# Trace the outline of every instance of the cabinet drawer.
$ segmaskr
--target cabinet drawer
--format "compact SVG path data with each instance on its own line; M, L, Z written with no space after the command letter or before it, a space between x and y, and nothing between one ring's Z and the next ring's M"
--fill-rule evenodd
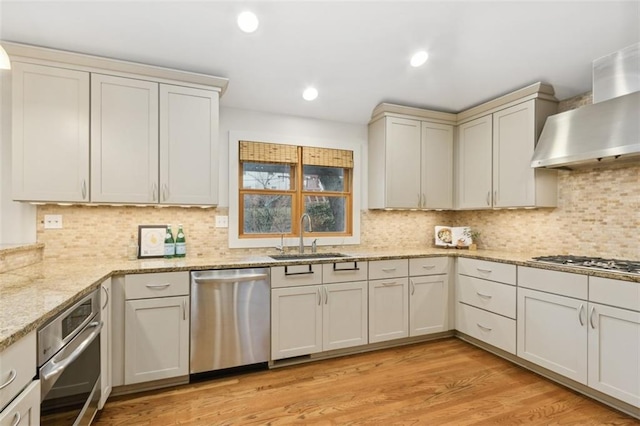
M369 262L369 279L382 279L408 276L408 259L395 259L393 260L387 260L373 261Z
M14 426L18 425L23 426L36 426L40 425L40 399L41 389L39 380L33 380L30 385L3 410L0 413L0 426Z
M588 296L588 277L585 275L527 267L518 267L518 286L570 297L586 300Z
M409 275L414 276L429 275L444 274L448 273L449 261L449 257L431 257L427 258L415 258L409 259Z
M458 273L460 274L499 282L512 285L516 285L516 266L509 264L466 258L458 258Z
M640 311L640 283L622 281L597 277L589 277L589 301L595 302L636 311Z
M516 351L516 321L511 319L482 310L459 302L456 308L456 329L472 337L497 347L514 355Z
M4 407L30 383L36 374L36 333L32 332L9 347L0 353L0 387L5 385L0 391L0 409Z
M297 286L312 285L317 285L322 283L322 264L303 264L301 265L293 265L273 267L271 269L271 287L273 288Z
M125 275L125 296L126 300L135 299L189 295L189 272L172 272L143 274Z
M505 316L516 319L516 287L494 282L461 275L459 275L456 285L456 292L458 300L467 304Z
M337 283L342 282L363 281L367 280L368 263L365 261L352 261L348 262L339 262L327 264L323 264L322 277L324 283Z

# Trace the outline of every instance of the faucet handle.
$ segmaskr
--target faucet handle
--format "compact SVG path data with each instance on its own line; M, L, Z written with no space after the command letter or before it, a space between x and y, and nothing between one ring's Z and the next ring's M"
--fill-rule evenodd
M317 251L317 239L314 239L311 246L312 252L312 253L316 253Z

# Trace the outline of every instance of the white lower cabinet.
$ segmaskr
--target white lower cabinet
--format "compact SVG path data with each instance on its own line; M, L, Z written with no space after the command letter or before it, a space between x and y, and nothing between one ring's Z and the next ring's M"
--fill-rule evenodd
M374 280L369 281L369 343L376 343L410 336L409 335L409 299L408 301L409 292L408 277L401 277L399 278L394 278Z
M297 287L277 288L272 290L272 359L274 360L367 344L367 281L351 282Z
M515 342L516 324L514 320L480 309L459 302L456 307L456 329L470 336L494 346L510 353L515 354Z
M587 385L587 330L586 326L587 316L587 302L582 300L523 288L518 288L518 317L517 352L518 356L583 384Z
M35 380L4 409L0 414L0 426L40 426L40 396L41 392L39 380Z
M449 282L448 278L449 266L449 257L432 257L430 258L413 258L409 260L409 336L420 336L449 330Z
M100 334L101 368L101 373L100 377L101 383L101 394L98 408L102 409L112 390L112 346L111 307L112 303L111 290L111 278L109 278L101 284L100 294L101 312L101 319L103 326Z

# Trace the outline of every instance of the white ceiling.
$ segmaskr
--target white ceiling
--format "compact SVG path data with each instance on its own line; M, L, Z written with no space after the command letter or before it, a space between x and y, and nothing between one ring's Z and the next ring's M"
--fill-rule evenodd
M456 112L537 81L552 83L560 100L591 90L591 60L640 41L640 1L537 1L533 2L441 1L195 1L81 1L51 1L1 0L0 5L0 39L216 75L230 79L229 86L221 101L222 106L365 124L377 103L386 102ZM237 14L246 9L254 11L260 20L259 30L252 34L242 33L235 24ZM427 49L431 56L422 68L413 68L408 64L411 55L418 49ZM315 85L321 93L315 102L304 101L300 95L307 85Z

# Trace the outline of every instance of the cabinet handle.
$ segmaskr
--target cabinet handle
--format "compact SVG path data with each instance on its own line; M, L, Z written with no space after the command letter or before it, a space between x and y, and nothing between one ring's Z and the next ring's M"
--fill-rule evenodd
M423 197L422 199L422 203L421 207L425 208L426 206L426 196L423 192L422 197Z
M584 323L582 319L582 313L585 305L581 304L578 311L578 315L579 321L581 326L584 326Z
M490 299L493 297L490 295L484 294L477 291L477 295L484 298Z
M333 263L333 270L334 272L345 271L355 271L360 270L360 269L357 264L357 260L353 262L354 266L351 268L337 268L338 263Z
M476 268L479 272L486 273L491 273L492 271L493 270L489 269Z
M285 275L285 276L304 275L310 274L314 274L314 272L310 263L308 266L308 271L299 272L295 272L289 273L288 271L288 267L286 266L284 267Z
M325 299L325 305L328 304L328 292L326 287L324 287Z
M160 289L165 288L170 286L170 283L167 283L163 284L147 284L146 287L152 289Z
M17 426L20 424L21 420L21 415L19 411L17 411L14 415L14 421L12 425L13 426Z
M84 178L82 181L81 193L82 191L82 198L83 200L86 199L87 192L86 181Z
M184 298L183 297L182 303L183 319L184 320L186 320L186 302Z
M430 270L435 268L435 265L423 265L422 268L425 269Z
M152 201L154 201L154 203L157 199L157 183L154 182L152 186Z
M381 284L384 286L392 286L397 285L397 282L393 281L394 282L382 282Z
M494 196L493 200L494 204L497 204L498 199L497 194L497 190L494 191Z
M397 268L395 267L391 267L393 268L382 268L382 271L385 272L392 272L396 270Z
M101 309L102 310L104 310L107 306L109 302L109 293L106 289L106 288L101 286L102 289L106 295L106 299L104 304Z
M490 199L491 191L488 191L487 193L486 200L487 206L490 206Z
M318 301L318 306L322 305L321 304L322 298L320 290L320 288L317 289Z
M169 192L168 191L168 186L166 183L162 185L162 201L167 201Z
M5 388L11 384L15 379L17 377L17 373L15 369L11 369L13 370L10 370L9 378L6 382L1 385L0 386L0 390L4 389Z
M410 280L411 286L411 295L413 296L415 293L415 284L413 280L413 279Z
M477 323L477 326L482 329L488 331L492 331L492 328L484 326L479 323Z
M591 308L591 312L589 317L589 321L592 328L593 329L595 329L596 328L594 323L593 320L593 316L595 312L595 307L592 306Z

